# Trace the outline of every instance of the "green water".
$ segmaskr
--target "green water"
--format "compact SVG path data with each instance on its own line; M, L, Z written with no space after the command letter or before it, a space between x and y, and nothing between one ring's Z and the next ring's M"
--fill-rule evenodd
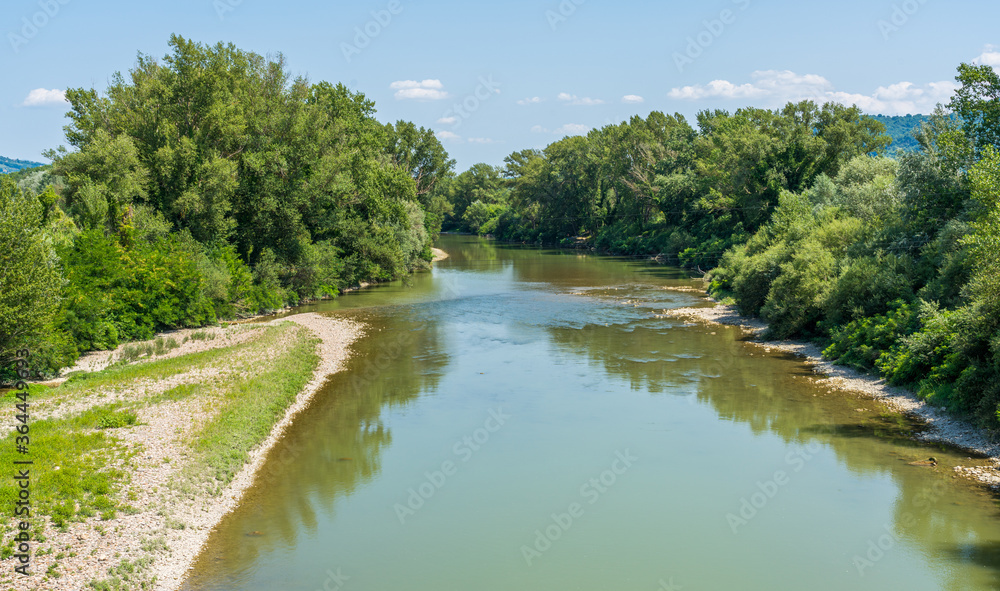
M1000 514L993 499L952 476L952 465L977 463L958 452L911 441L912 424L887 413L875 402L830 392L794 356L769 354L743 341L735 329L701 326L659 316L663 309L697 304L697 295L663 288L695 285L683 271L654 265L557 251L503 247L469 237L444 237L439 245L452 255L430 273L304 309L362 320L369 326L345 372L335 375L270 456L253 489L213 533L184 588L190 591L603 590L629 591L694 590L994 589L1000 584ZM907 465L932 454L941 462L934 468Z

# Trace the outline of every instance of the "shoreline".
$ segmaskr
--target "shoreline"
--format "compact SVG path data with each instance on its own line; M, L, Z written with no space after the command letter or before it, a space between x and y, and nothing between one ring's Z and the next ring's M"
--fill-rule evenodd
M355 322L339 318L326 317L315 313L305 313L270 322L290 321L303 326L321 340L318 346L319 363L311 379L287 408L283 417L274 424L268 437L250 452L245 464L218 497L199 499L207 502L208 508L196 502L189 504L187 513L193 527L185 528L172 545L172 552L168 559L161 558L154 562L151 569L155 580L155 591L176 591L183 582L214 529L224 517L237 507L246 491L251 488L268 455L277 447L299 413L308 407L330 376L342 370L350 355L349 347L364 335L363 326Z
M749 342L768 351L781 351L801 356L814 372L823 376L822 380L837 390L883 401L891 410L920 420L929 428L913 437L918 441L947 444L983 456L992 463L994 467L954 467L956 474L987 486L994 492L1000 491L1000 444L991 440L982 430L969 423L923 401L909 390L887 384L883 378L864 373L846 366L836 365L823 358L821 350L814 344L796 340L760 341L760 336L767 328L767 323L741 315L735 307L723 304L701 292L714 306L691 307L666 310L664 315L681 319L692 319L706 324L738 327L755 338Z
M334 373L341 371L352 354L351 346L365 334L365 325L350 319L307 313L268 321L202 329L187 329L158 336L184 341L167 350L128 363L141 374L148 361L165 362L175 368L158 375L155 369L144 377L102 381L98 374L96 385L72 386L65 394L57 390L33 404L33 420L65 420L105 405L123 403L138 417L134 425L108 433L108 441L95 451L108 459L100 468L124 473L114 500L117 510L109 515L82 514L58 526L51 516L40 516L39 536L33 543L29 578L14 581L10 557L1 560L5 573L0 578L0 587L40 591L77 591L102 581L114 588L139 588L174 591L181 586L217 524L239 504L246 491L252 487L269 454L280 449L284 434ZM269 371L272 364L293 348L315 354L315 368L301 375L297 393L292 389L283 412L264 423L268 435L245 451L244 459L224 487L192 479L191 468L200 461L194 438L214 417L212 409L220 408L215 397L227 384ZM98 372L118 360L124 346L87 359L78 370ZM204 392L171 398L168 393L184 387L207 388ZM216 357L204 357L219 349L233 349ZM4 520L5 533L10 531L12 521ZM84 428L80 433L99 433L92 428Z
M436 247L432 247L431 249L433 256L432 263L447 259L450 255L446 252Z

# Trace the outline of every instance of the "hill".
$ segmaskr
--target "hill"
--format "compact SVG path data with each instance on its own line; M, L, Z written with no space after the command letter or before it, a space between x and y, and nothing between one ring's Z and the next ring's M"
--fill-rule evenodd
M872 117L881 122L886 126L886 134L893 138L893 142L889 147L889 153L894 153L898 148L909 152L919 150L919 145L912 135L913 131L919 128L922 123L930 119L929 115L913 115L897 116L873 115Z
M14 172L19 170L43 166L43 164L41 163L31 161L10 159L5 157L0 156L0 174L4 174Z

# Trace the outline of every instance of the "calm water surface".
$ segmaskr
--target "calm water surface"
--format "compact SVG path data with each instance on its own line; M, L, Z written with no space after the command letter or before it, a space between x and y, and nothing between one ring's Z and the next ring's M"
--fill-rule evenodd
M184 588L190 591L242 590L279 591L500 591L727 589L777 590L992 589L1000 587L1000 514L993 499L952 476L952 465L974 463L961 453L908 440L915 425L886 413L877 403L827 391L793 356L768 354L742 341L738 331L661 318L662 310L699 303L696 295L664 288L695 285L680 269L557 251L499 246L470 237L444 237L439 245L452 255L431 273L304 309L362 320L369 326L345 372L335 375L273 453L253 489L213 533ZM932 454L941 462L935 469L907 465Z

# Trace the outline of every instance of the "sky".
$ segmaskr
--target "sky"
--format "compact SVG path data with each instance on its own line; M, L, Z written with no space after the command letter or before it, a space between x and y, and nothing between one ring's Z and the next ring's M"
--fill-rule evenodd
M434 130L462 171L479 162L500 165L507 154L527 148L542 148L556 140L655 111L683 114L690 122L703 109L774 108L802 99L856 104L870 114L928 113L954 93L956 68L964 61L1000 66L1000 4L993 0L846 0L813 3L787 0L716 0L705 2L602 0L506 0L498 2L407 0L298 0L290 3L259 0L5 0L0 16L2 83L0 87L0 156L46 162L41 153L65 143L66 88L94 88L102 93L115 72L127 73L139 54L163 58L171 33L209 44L223 42L267 56L284 55L289 73L316 81L341 82L373 99L381 122L407 120Z

